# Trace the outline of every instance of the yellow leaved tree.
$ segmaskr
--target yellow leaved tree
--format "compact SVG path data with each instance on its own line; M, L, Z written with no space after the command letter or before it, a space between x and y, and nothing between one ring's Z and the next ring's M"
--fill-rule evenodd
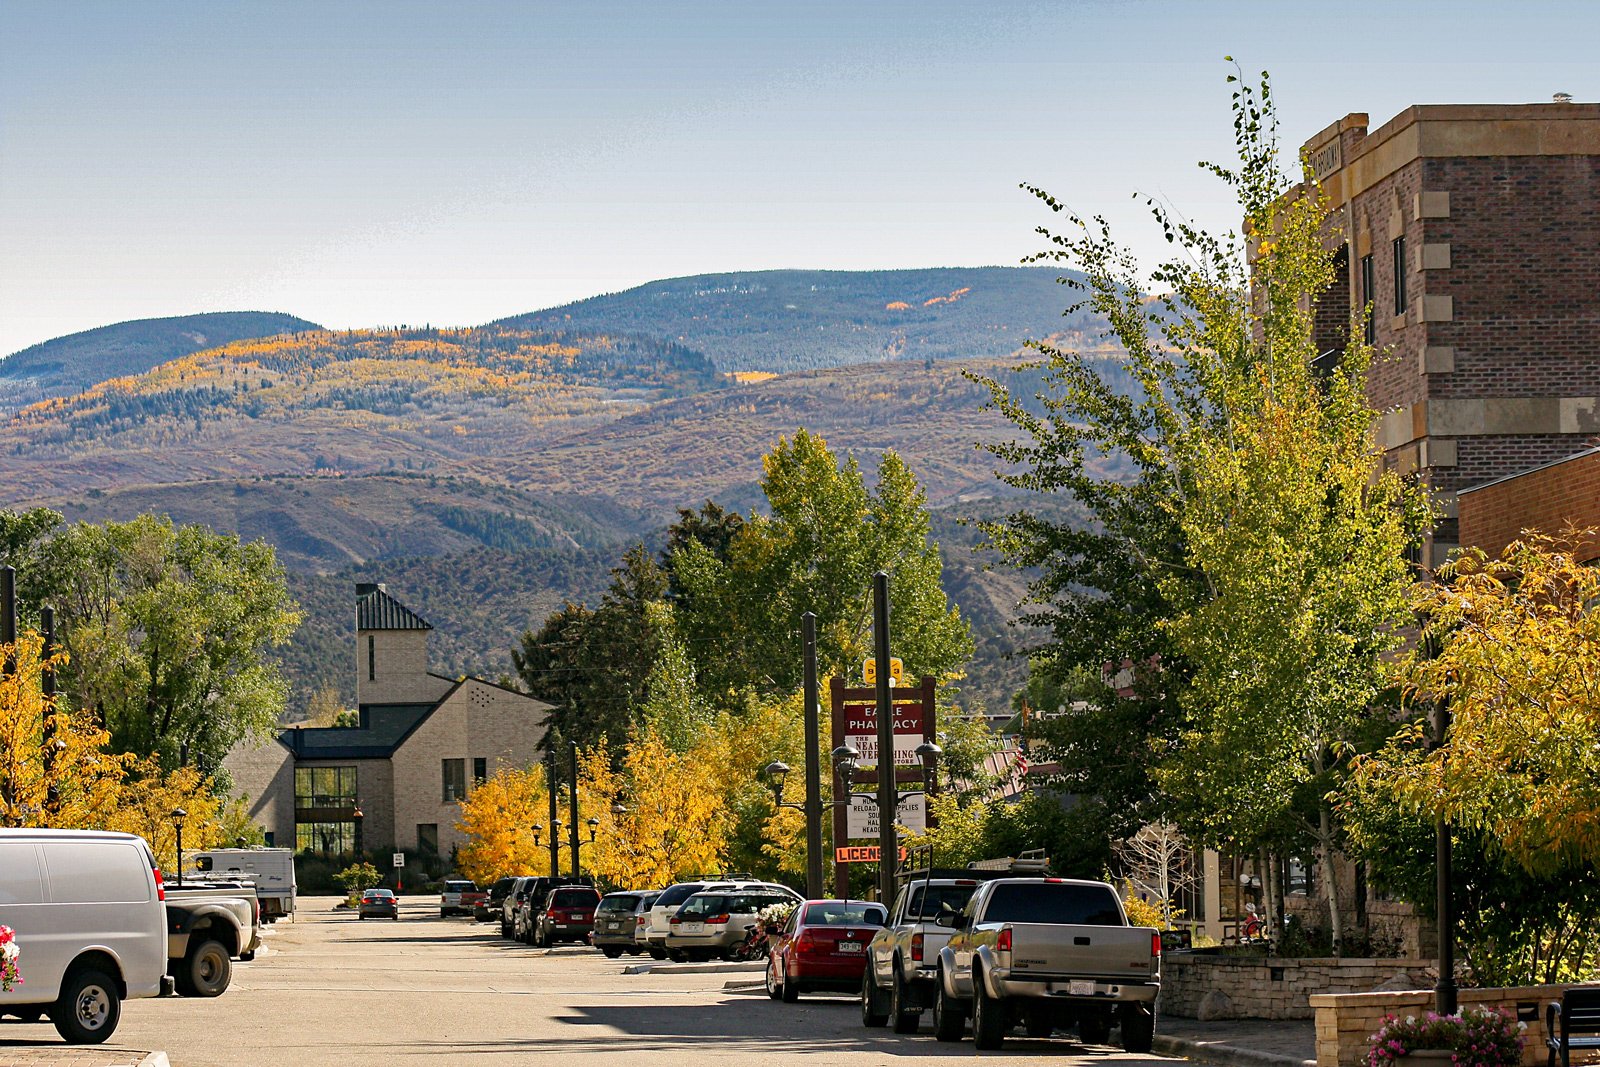
M512 874L550 874L549 848L535 846L533 826L547 822L548 789L544 767L537 766L500 770L476 786L460 805L461 817L455 826L468 837L457 853L458 872L481 885ZM551 829L545 826L541 843L547 843Z
M632 888L662 887L687 876L720 870L724 864L730 819L724 801L722 768L713 739L677 753L652 728L644 727L633 732L618 771L612 771L604 746L596 747L585 760L579 777L589 794L590 809L601 824L595 844L586 848L586 867L606 883ZM627 809L620 813L611 810L616 803Z

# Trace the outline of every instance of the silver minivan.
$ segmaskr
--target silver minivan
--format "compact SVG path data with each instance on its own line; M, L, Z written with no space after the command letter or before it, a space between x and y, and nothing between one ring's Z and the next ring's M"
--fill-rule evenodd
M47 1013L63 1038L74 1044L100 1043L109 1038L119 1024L122 999L161 996L173 990L168 976L164 894L159 872L147 843L136 835L96 831L36 829L0 829L0 924L12 928L20 954L16 961L25 982L0 995L0 1011L31 1021Z

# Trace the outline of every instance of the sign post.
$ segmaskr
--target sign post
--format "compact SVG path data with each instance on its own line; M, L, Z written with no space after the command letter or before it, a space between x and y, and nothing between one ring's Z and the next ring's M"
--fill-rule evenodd
M392 866L395 871L396 880L397 884L396 888L397 894L403 889L401 872L405 866L405 856L403 852L396 852L392 854Z

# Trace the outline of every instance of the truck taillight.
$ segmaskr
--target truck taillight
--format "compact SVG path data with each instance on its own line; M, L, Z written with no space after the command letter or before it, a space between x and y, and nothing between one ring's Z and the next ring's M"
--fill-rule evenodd
M913 961L921 963L924 959L924 933L918 932L912 936L911 943L911 953Z
M157 889L157 897L159 901L165 901L166 897L165 893L163 875L158 866L153 869L154 878Z
M997 937L996 946L997 951L1011 951L1013 942L1012 928L1008 926L1001 929Z
M1157 957L1161 955L1161 939L1159 931L1152 933L1151 948L1151 953L1152 957Z

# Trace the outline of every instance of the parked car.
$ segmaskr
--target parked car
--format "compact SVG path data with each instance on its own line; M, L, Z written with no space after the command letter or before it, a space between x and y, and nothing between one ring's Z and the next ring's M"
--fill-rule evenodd
M369 889L363 893L358 908L358 918L364 920L369 917L399 920L398 899L393 891L386 889Z
M780 903L801 903L801 897L786 887L769 883L746 883L726 890L709 889L689 897L670 919L666 946L669 958L677 962L706 960L729 955L758 923L758 914L763 908Z
M260 906L253 885L219 882L166 887L166 900L168 973L173 977L178 992L185 996L212 997L221 995L231 982L231 958L251 960L260 945Z
M502 938L520 940L520 910L526 906L529 888L535 880L533 876L517 876L513 881L502 901L500 920Z
M440 917L446 917L456 914L464 914L471 915L474 905L481 897L482 892L471 880L457 879L445 879L441 886L440 909Z
M806 901L795 908L769 953L765 984L769 997L792 1003L804 992L821 990L856 991L861 987L867 960L866 946L887 922L887 910L878 902L831 900Z
M657 894L653 891L640 892L619 892L608 894L601 899L595 912L592 943L609 958L618 958L624 953L636 955L644 951L635 936L644 913Z
M638 909L634 915L633 954L647 952L649 948L648 936L651 909L661 894L662 890L652 890L642 894Z
M535 944L538 933L539 919L544 910L549 895L557 887L569 885L593 886L592 877L581 875L576 877L568 876L538 876L531 878L525 890L526 898L524 905L515 913L514 918L517 922L513 932L516 939L528 944Z
M565 942L587 943L593 933L596 910L601 898L599 892L591 885L566 885L551 888L536 919L533 943L541 948Z
M1001 875L961 869L927 870L901 887L890 910L887 925L874 936L867 949L867 965L861 990L863 1023L876 1027L891 1023L896 1033L916 1033L923 1011L933 1006L939 952L951 937L952 929L937 924L938 917L959 914L983 880Z
M117 1028L122 1000L169 994L174 981L167 973L165 889L148 843L135 835L95 831L0 828L0 924L14 929L25 982L0 995L0 1012L34 1020L46 1013L67 1043L94 1044L106 1041Z
M496 880L485 894L483 900L474 905L473 914L474 919L479 922L494 921L501 918L503 904L518 876L506 876Z
M218 848L196 853L185 853L185 860L193 865L196 875L185 875L199 881L227 881L246 882L254 885L260 905L261 923L268 924L294 913L297 889L293 851L287 848L258 847L254 848Z
M1161 934L1151 927L1130 927L1117 892L1108 883L1050 878L1002 878L979 886L961 913L939 920L956 931L939 954L934 1018L936 1039L960 1041L968 1015L972 1020L975 1044L981 1049L998 1049L1014 1025L1024 1023L1030 1036L1041 1037L1075 1024L1085 1043L1105 1043L1114 1022L1120 1026L1123 1049L1136 1054L1151 1051L1160 978Z
M674 884L661 892L650 909L646 926L645 941L648 952L654 959L663 960L668 959L667 940L670 930L670 920L684 902L698 892L715 889L733 889L738 883L734 879L698 879Z

